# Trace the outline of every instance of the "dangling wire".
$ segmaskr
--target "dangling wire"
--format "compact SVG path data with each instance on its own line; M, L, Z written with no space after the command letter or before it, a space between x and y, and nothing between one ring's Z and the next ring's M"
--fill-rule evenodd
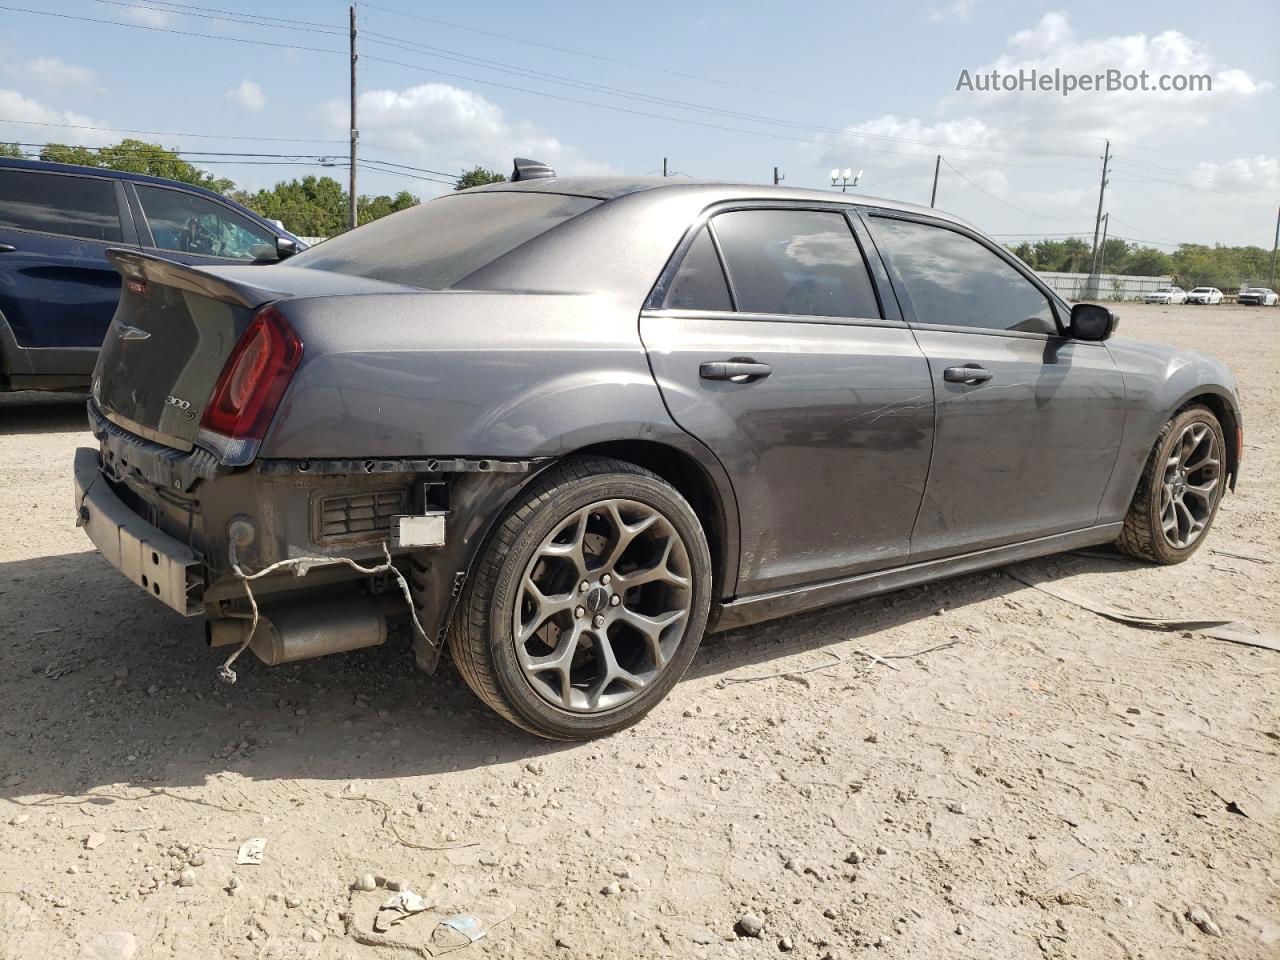
M361 574L370 575L381 573L391 573L396 579L407 603L414 626L418 634L429 640L418 617L410 588L404 576L394 565L386 543L381 544L387 562L371 567L365 567L348 557L308 557L292 558L275 562L254 573L245 573L238 563L235 542L229 544L228 554L231 570L242 583L252 611L249 628L243 642L219 667L217 673L219 680L230 685L237 681L237 674L231 666L250 644L260 621L260 611L250 582L281 569L292 568L295 576L304 577L313 567L344 564Z

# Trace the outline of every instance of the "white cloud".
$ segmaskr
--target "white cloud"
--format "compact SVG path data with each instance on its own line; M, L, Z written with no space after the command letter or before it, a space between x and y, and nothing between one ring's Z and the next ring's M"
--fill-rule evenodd
M581 151L530 123L509 120L502 109L479 94L442 83L430 83L397 90L373 90L362 93L358 100L359 124L362 142L422 153L416 161L410 153L388 159L435 169L459 169L474 163L506 172L513 156L531 157L548 163L563 175L611 173L609 165L590 160ZM348 121L348 104L344 101L331 101L324 107L328 121L334 131L345 131ZM422 181L413 192L430 193L432 184Z
M0 89L0 117L5 118L0 123L0 140L22 142L44 142L51 141L79 145L102 142L104 133L73 128L79 126L93 126L97 124L91 119L75 112L55 109L12 89ZM27 123L7 123L3 121L24 121ZM46 124L63 126L42 126Z
M1275 113L1273 83L1217 58L1204 43L1176 30L1089 38L1076 30L1066 13L1048 13L1027 29L1014 32L987 63L955 64L974 75L1023 71L1096 73L1207 74L1213 78L1211 92L1078 92L949 92L940 97L930 118L888 115L846 127L831 146L805 148L820 177L833 167L865 168L866 193L928 204L936 154L943 154L937 204L991 231L1039 233L1092 232L1104 139L1111 139L1113 162L1104 209L1115 214L1114 234L1184 241L1269 244L1280 177L1275 137L1259 133L1258 119ZM1200 160L1215 154L1232 160Z
M240 84L225 93L226 98L232 102L248 110L255 111L262 110L266 105L266 98L261 88L257 83L250 80L243 80Z
M1257 80L1245 71L1217 63L1204 43L1178 31L1167 30L1150 36L1144 33L1093 38L1079 36L1066 13L1047 13L1031 28L1017 32L1008 39L1006 51L992 61L971 70L972 75L1030 73L1051 74L1057 69L1079 75L1099 75L1111 70L1135 76L1145 71L1152 86L1162 77L1206 75L1213 78L1212 89L1192 91L1159 90L1075 91L1068 96L1052 91L958 91L945 101L993 117L998 125L1033 131L1052 131L1057 135L1134 140L1175 129L1184 134L1189 129L1206 128L1226 109L1273 90L1270 82Z
M1211 162L1199 162L1191 172L1192 176L1203 181L1208 186L1220 189L1257 191L1280 194L1280 158L1258 155L1251 157L1234 159L1223 163Z
M953 0L953 2L942 7L930 8L925 15L925 19L930 22L963 21L970 18L977 4L977 0Z
M102 92L103 88L96 73L88 68L65 62L55 57L41 56L19 64L9 64L3 69L7 75L48 92L73 92L81 95Z

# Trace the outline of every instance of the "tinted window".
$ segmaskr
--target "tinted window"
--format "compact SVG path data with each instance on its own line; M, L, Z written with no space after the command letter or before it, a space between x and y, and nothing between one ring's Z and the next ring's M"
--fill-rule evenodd
M678 271L672 281L664 305L671 308L729 311L732 307L727 285L720 261L707 229L703 227L687 251Z
M120 242L121 232L114 183L103 179L13 170L0 170L0 226L53 233L108 242Z
M955 231L916 222L878 217L873 219L877 243L906 287L918 322L922 323L1057 334L1053 312L1047 297L1019 272L987 247Z
M600 204L595 198L527 192L497 191L446 196L380 219L328 240L289 260L291 266L310 267L431 289L450 287L529 240Z
M241 260L276 257L275 236L264 228L215 201L178 190L138 184L136 190L153 237L156 249Z
M832 212L793 210L740 210L717 215L712 222L729 273L738 310L757 313L845 317L880 317L879 307L861 251L843 214Z

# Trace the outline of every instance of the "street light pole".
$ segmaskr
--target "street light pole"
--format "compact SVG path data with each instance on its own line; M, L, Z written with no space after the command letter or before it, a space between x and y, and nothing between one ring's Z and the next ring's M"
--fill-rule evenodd
M831 184L834 189L838 182L841 186L842 193L846 192L850 185L856 187L863 171L859 170L855 175L850 167L842 170L834 168L831 172Z

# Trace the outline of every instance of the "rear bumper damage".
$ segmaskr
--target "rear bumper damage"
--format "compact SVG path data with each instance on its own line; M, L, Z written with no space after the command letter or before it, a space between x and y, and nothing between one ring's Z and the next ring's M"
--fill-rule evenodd
M263 460L234 471L206 458L203 450L184 453L141 439L104 419L91 404L89 418L101 448L77 450L74 471L77 520L106 559L131 581L185 617L205 613L207 641L214 646L246 644L270 665L383 642L386 618L400 616L412 621L417 664L430 672L436 666L452 612L479 547L505 504L536 471L541 462L447 458L305 461ZM259 609L260 625L251 633L251 589Z
M154 597L184 616L193 616L203 612L204 560L191 548L141 518L118 497L103 475L98 451L88 448L77 448L74 459L74 481L77 525L81 526L102 555L126 577Z

